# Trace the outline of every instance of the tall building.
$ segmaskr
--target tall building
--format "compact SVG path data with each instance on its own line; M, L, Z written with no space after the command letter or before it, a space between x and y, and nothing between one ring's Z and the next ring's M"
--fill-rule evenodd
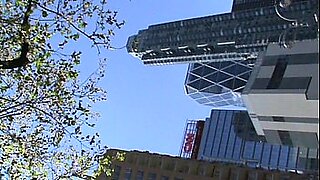
M287 146L276 144L267 143L265 137L257 134L248 114L247 111L231 110L212 110L210 117L206 119L204 126L201 131L200 147L197 150L197 160L228 162L242 164L251 167L257 167L267 169L275 169L283 171L296 171L318 175L319 161L319 151L318 147L314 148L299 147ZM186 130L184 143L182 146L180 156L187 158L195 158L183 153L183 152L193 148L186 149L185 145L188 140L189 135L188 130ZM192 134L197 134L197 132L193 130ZM188 146L192 147L192 143ZM188 151L188 153L194 153L189 151Z
M317 20L318 6L318 0L295 1L287 8L281 8L277 6L269 6L269 2L266 7L263 2L268 2L262 0L243 1L237 0L234 5L234 9L241 9L239 4L255 4L251 2L259 2L258 5L246 10L234 10L233 12L172 22L148 26L148 29L140 30L137 35L130 36L127 43L127 51L131 54L141 59L145 65L157 65L177 63L211 62L228 61L236 60L243 61L256 58L259 52L264 51L268 43L272 42L287 41L291 39L298 40L317 38L318 30ZM291 19L281 18L281 14ZM286 34L286 39L279 38ZM294 21L298 26L293 25Z
M195 63L189 65L185 86L186 94L201 104L217 107L226 106L232 106L245 107L244 103L240 95L249 77L256 59L259 53L264 51L269 43L277 43L286 47L292 41L300 41L306 39L314 39L318 37L318 0L292 0L290 6L281 9L280 3L287 2L289 0L234 0L232 8L232 12L228 13L171 22L149 26L148 29L140 30L137 35L130 36L127 43L127 51L134 56L140 58L145 65L159 65L179 63Z
M242 95L256 130L259 135L265 136L268 142L295 146L317 148L319 145L319 56L319 39L315 40L308 40L294 43L290 49L279 48L276 44L270 44L265 52L258 58L251 76L244 90Z
M264 7L273 6L278 3L287 4L293 2L300 2L305 0L234 0L233 3L232 8L232 12L241 11L250 9L254 9Z
M275 1L276 0L234 0L233 3L232 8L232 12L241 11L250 9L254 9L258 8L271 6L274 5Z
M114 171L111 177L107 177L104 173L97 178L99 180L109 179L116 180L225 180L229 179L246 180L250 179L257 180L267 180L271 179L273 180L294 179L298 180L309 179L309 177L305 175L301 175L293 173L274 171L268 171L261 169L256 169L229 163L211 162L201 161L152 153L135 151L124 151L112 149L107 152L107 155L113 155L118 152L122 152L126 153L124 162L114 161L112 163L112 167Z

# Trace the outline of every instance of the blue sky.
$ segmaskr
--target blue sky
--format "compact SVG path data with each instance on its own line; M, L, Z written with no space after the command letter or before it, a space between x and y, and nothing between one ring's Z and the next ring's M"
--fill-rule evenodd
M137 59L128 54L126 49L111 51L104 51L101 56L108 58L105 78L101 81L100 85L108 91L108 100L95 106L97 111L102 115L96 125L96 129L101 135L102 143L111 148L118 148L128 150L143 150L165 154L178 155L182 141L185 124L187 119L203 119L210 115L210 107L201 105L185 95L184 88L184 82L188 64L177 65L157 66L145 66ZM125 45L128 37L136 33L141 29L147 28L149 25L189 18L198 17L231 11L232 0L217 1L219 0L195 0L197 1L186 0L109 0L110 8L119 12L118 18L126 21L125 26L121 30L117 31L116 36L113 40L112 45L116 47L121 47ZM81 73L88 74L95 69L95 50L86 49L82 57Z

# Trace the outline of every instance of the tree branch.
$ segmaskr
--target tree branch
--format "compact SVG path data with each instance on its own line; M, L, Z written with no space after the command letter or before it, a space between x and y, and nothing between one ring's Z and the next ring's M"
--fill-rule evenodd
M27 42L23 42L22 45L21 49L21 53L19 57L12 60L6 61L0 61L0 69L13 69L17 67L21 67L26 65L30 62L27 57L27 54L29 50L29 44Z
M62 14L60 14L60 13L50 9L44 6L39 3L37 3L38 6L47 11L55 14L59 16L65 20L67 22L76 30L82 34L86 37L91 40L95 43L94 37L93 39L89 34L88 34L79 28L69 20Z
M30 62L27 57L27 53L29 52L29 45L25 38L23 38L22 33L23 32L20 32L20 35L23 40L22 41L20 53L21 51L21 53L19 57L12 60L6 61L0 61L0 69L13 69L17 67L21 67L26 65ZM26 10L24 14L23 21L21 25L21 31L26 31L27 32L29 31L30 27L29 18L32 12L32 0L28 0L28 4Z

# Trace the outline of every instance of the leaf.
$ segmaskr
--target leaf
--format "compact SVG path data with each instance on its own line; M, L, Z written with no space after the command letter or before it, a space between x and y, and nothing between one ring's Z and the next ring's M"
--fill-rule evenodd
M80 130L80 126L79 126L75 128L75 134L79 134Z
M15 59L23 53L27 54L28 62L17 67L6 70L1 69L0 88L0 108L1 112L0 125L0 173L11 179L74 179L74 170L81 175L91 172L86 168L95 166L104 150L98 135L90 129L89 133L84 134L82 130L95 125L90 121L98 117L94 110L94 103L101 101L105 98L105 91L98 86L101 77L103 77L105 65L94 59L81 59L81 52L77 51L79 40L85 37L88 41L88 51L92 44L100 54L98 49L108 47L110 41L109 36L114 35L117 30L116 26L122 26L118 22L113 11L108 9L106 1L47 0L43 1L15 0L2 1L1 12L0 44L2 61ZM99 67L85 83L81 82L79 77L86 79L79 70L79 64L84 61L89 61L93 66L96 62ZM20 44L23 39L28 41L29 46L26 53L20 49ZM76 159L86 165L73 167L72 161ZM110 171L110 167L103 167L103 170ZM77 103L82 100L82 105ZM97 172L95 168L92 172Z
M36 61L36 65L37 71L40 71L41 68L43 63L42 63L41 59L39 59Z
M42 11L42 17L47 17L48 15L47 11Z

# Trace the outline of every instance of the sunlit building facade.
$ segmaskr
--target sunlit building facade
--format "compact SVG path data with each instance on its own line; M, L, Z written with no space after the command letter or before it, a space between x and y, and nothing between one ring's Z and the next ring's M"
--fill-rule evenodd
M247 108L254 126L258 134L266 137L267 141L272 143L303 147L308 147L315 148L319 147L319 39L314 40L307 40L293 43L291 48L286 49L280 48L275 44L270 44L267 49L256 62L254 69L246 86L243 91L242 96Z

